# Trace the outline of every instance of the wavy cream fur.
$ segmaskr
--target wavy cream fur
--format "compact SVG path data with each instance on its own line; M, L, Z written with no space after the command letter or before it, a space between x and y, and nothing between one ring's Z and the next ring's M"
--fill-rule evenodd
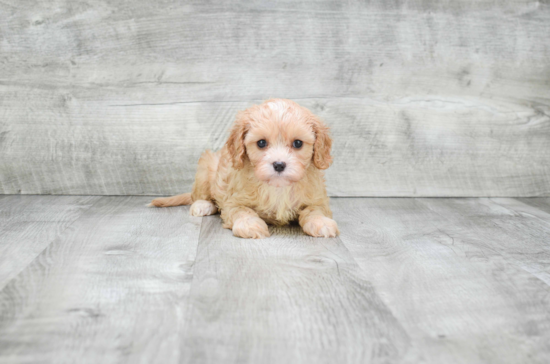
M220 210L224 228L233 229L234 235L246 238L263 238L269 236L267 224L284 225L297 220L307 234L320 237L333 237L339 234L337 224L332 218L322 170L328 168L332 161L330 154L332 141L324 124L307 109L289 100L273 99L238 113L229 138L224 147L218 152L205 151L200 158L192 193L152 200L151 205L161 207L192 203L191 215L202 216L213 214ZM272 166L275 161L287 163L285 170L279 174ZM267 139L268 147L261 149L256 145L259 139ZM303 142L302 148L294 148L292 142L297 139Z

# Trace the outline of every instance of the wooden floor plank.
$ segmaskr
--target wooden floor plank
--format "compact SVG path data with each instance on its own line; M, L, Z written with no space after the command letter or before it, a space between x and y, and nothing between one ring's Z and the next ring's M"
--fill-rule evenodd
M501 254L504 258L536 276L550 286L550 214L537 207L527 205L516 199L507 198L443 200L433 199L422 200L431 209L452 219L456 226L462 226L478 241L482 241L486 249L490 249Z
M61 363L140 363L176 363L179 359L179 328L177 323L183 320L185 315L183 303L188 293L201 219L189 217L188 208L156 209L145 208L148 197L102 197L0 292L0 363L36 362Z
M550 213L550 198L546 198L540 197L542 198L520 198L516 199L526 204L535 207L545 212Z
M408 338L399 324L377 295L339 239L316 239L304 235L298 227L271 228L272 235L269 239L252 241L233 237L229 230L222 229L219 217L213 216L203 221L189 304L189 314L182 346L184 363L376 363L397 362L405 356L408 349Z
M546 209L548 199L391 199L331 199L331 203L342 234L338 239L315 239L304 235L299 227L271 228L272 236L264 240L240 240L221 227L220 217L189 218L188 207L145 209L148 197L0 196L0 262L10 262L0 268L13 275L0 290L0 363L120 363L439 363L547 363L550 359L550 291L549 281L550 243L550 214Z
M32 196L9 195L0 197L0 289L4 288L9 281L35 259L38 254L42 251L70 225L97 201L101 197L87 196Z
M547 363L550 359L550 288L544 282L510 260L506 250L511 249L529 251L518 238L499 231L504 223L514 223L509 213L503 214L504 209L491 202L478 199L331 199L333 211L342 233L341 238L387 305L411 337L411 345L416 349L419 360L428 363ZM531 228L541 229L540 222L534 223L527 217L523 217L525 223L520 227L525 235L532 233Z

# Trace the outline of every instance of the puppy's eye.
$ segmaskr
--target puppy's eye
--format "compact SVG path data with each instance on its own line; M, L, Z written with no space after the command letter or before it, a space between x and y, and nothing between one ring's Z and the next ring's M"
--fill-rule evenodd
M303 144L304 143L300 140L295 140L293 143L293 147L297 149L301 148Z
M266 140L262 139L257 142L257 146L261 149L265 148L267 145L267 144Z

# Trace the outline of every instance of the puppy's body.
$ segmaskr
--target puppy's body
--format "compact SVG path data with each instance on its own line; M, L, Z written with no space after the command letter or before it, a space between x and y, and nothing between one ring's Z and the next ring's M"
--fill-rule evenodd
M313 236L331 237L338 235L338 228L332 217L326 192L323 172L331 163L330 151L331 141L328 135L328 128L306 109L289 100L270 100L239 113L229 138L224 147L218 152L205 151L200 158L192 193L153 200L152 205L162 207L193 203L190 212L193 216L203 216L213 214L220 210L225 227L233 230L234 235L247 238L262 238L270 235L266 223L283 226L297 219L305 232ZM300 147L296 148L296 141L300 142ZM260 147L262 141L267 145Z

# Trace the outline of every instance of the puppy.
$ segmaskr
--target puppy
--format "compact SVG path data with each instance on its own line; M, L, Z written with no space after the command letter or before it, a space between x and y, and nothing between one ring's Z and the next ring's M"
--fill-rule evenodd
M284 225L297 220L305 233L315 237L336 237L339 233L338 226L332 218L322 170L327 169L333 161L330 152L332 143L328 127L307 109L290 100L272 99L239 112L224 147L218 152L205 151L200 158L192 192L166 198L158 198L152 201L151 206L162 207L192 204L189 213L194 216L214 215L220 209L224 228L232 229L233 235L244 238L265 238L270 235L267 224Z

